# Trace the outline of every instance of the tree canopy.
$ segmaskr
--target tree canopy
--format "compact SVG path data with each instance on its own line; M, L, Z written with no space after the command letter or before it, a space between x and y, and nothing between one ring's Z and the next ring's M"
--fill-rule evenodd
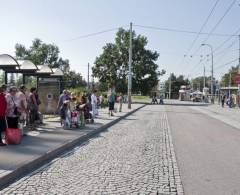
M129 58L129 40L130 32L121 28L120 28L116 34L115 43L107 43L103 48L103 53L95 59L95 65L92 70L93 70L93 76L98 78L100 82L109 85L114 85L117 91L125 93L127 92L127 86L128 70L129 66L128 62ZM133 31L133 38L132 43L133 47L132 64L132 87L133 93L141 92L145 94L149 93L154 86L158 84L158 77L166 72L163 70L159 72L156 62L160 54L155 51L152 51L146 48L148 42L146 37L141 35L137 35Z
M60 52L59 47L54 44L50 44L44 43L39 39L38 38L33 40L32 44L28 50L24 45L17 43L15 46L15 51L16 57L17 59L26 60L31 60L34 64L39 65L46 64L50 66L52 68L60 68L64 73L64 83L65 87L74 87L72 88L86 86L86 83L81 74L74 71L70 70L70 64L68 59L63 59L63 58L59 56Z
M229 86L230 83L231 85L232 86L237 86L237 84L235 82L235 78L238 72L238 66L233 67L235 66L231 67L228 72L223 75L221 79L221 86ZM231 81L230 80L231 77ZM231 73L231 76L230 75Z
M200 77L193 78L191 81L192 86L193 90L198 90L202 91L204 86L204 77L202 76L198 76ZM207 76L209 77L205 77L205 87L210 88L211 86L211 76Z
M171 73L168 79L165 83L165 87L167 94L169 91L169 87L170 81L171 79L171 98L175 98L174 99L178 98L179 94L180 87L183 85L190 85L190 81L182 75L179 75L178 77L172 73L172 75Z
M59 68L65 72L69 71L69 60L67 59L63 60L59 55L60 51L58 47L54 44L48 44L44 43L39 39L37 38L33 40L32 44L28 50L24 45L17 43L15 46L15 50L16 58L18 59L31 60L34 64L38 65L47 64L52 68Z

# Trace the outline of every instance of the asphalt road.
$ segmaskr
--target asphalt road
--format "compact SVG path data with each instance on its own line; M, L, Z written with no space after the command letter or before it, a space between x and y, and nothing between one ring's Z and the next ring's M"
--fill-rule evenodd
M188 195L240 195L240 130L224 123L205 114L193 109L189 106L165 106L166 109L172 135L175 151L185 194ZM203 106L201 109L205 109Z

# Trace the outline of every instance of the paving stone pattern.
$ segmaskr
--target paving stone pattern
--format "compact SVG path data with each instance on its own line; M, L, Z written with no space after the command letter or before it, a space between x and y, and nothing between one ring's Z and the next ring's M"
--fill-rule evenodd
M148 194L157 194L168 195L183 194L183 190L175 156L170 132L167 117L164 111L164 106L147 106L134 114L116 124L104 132L71 151L54 160L27 176L14 183L0 192L0 194L112 194L139 194L143 195Z

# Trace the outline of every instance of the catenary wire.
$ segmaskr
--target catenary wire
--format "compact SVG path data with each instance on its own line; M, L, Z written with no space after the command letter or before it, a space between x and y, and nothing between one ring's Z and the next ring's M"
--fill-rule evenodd
M236 0L233 0L229 7L227 8L222 16L214 26L208 34L207 36L202 43L205 44L206 42L214 33L213 33L223 20L225 17L229 12L232 8L233 6L236 2ZM200 45L197 49L193 54L194 55L198 52L201 46Z

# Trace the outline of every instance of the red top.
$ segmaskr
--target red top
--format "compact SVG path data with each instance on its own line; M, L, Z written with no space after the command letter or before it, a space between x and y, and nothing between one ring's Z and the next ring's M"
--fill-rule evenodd
M5 94L4 93L0 93L0 117L5 117L6 115L7 103L5 98Z

